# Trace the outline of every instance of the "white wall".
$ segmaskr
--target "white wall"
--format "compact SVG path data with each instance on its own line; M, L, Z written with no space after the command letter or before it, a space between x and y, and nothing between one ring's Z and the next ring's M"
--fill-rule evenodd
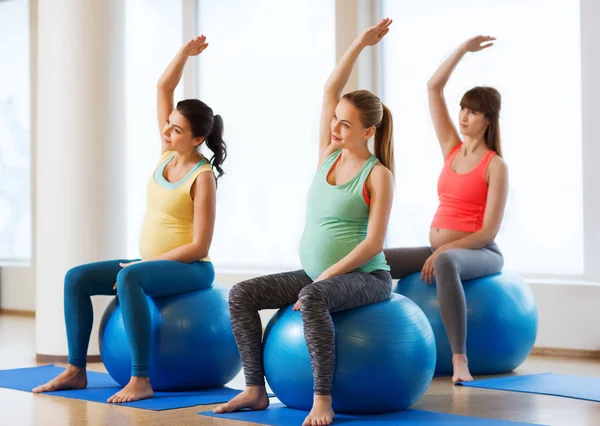
M600 299L600 287L596 285L574 284L566 285L544 284L530 284L538 307L539 319L539 328L535 347L558 348L600 351L600 333L597 326L600 320L600 311L597 304Z
M600 324L600 310L597 305L600 300L600 283L555 282L528 279L537 301L539 316L539 332L536 346L588 350L600 350L600 334L597 330L597 324ZM582 80L584 89L583 96L583 112L584 162L590 164L600 159L600 121L596 120L600 110L595 100L600 98L600 81L597 77L600 73L600 50L596 49L600 42L600 27L597 22L600 16L600 2L593 0L582 0ZM6 309L35 310L35 271L33 267L2 267L1 272L1 281L0 307ZM600 192L596 187L598 180L586 172L584 186L586 202L597 206L592 211L600 212ZM229 287L237 282L251 277L251 274L234 274L222 272L217 274L216 281ZM586 263L595 262L600 269L600 253L597 246L587 247ZM591 228L599 237L594 239L600 242L600 214L585 219L593 222L596 226ZM265 311L262 316L264 326L274 311Z
M0 309L4 309L28 311L35 311L35 306L36 295L35 288L35 269L31 266L10 266L0 268Z

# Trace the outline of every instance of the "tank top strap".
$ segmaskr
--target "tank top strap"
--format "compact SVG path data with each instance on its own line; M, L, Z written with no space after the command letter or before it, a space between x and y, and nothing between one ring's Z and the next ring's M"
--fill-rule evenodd
M191 189L194 183L199 175L204 172L212 172L212 168L210 164L205 160L201 160L194 168L186 177L181 186L183 187L182 189L185 193L190 194Z
M484 157L481 161L479 166L480 170L483 175L484 179L485 178L487 170L488 167L493 158L496 154L496 152L492 150L490 150L490 151L486 153Z
M342 149L338 149L330 154L328 157L326 157L317 173L318 176L324 175L327 176L331 169L333 165L339 158L342 153Z
M160 172L161 174L164 170L169 161L174 157L175 153L176 152L170 151L165 151L165 152L161 154L159 161L155 169L155 171L159 170L160 168Z
M370 173L379 160L376 155L371 155L365 162L361 169L356 183L362 197L362 191L366 181Z

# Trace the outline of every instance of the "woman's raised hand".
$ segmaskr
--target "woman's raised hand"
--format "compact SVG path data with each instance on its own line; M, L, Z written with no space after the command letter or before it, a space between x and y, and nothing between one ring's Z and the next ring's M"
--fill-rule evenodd
M467 51L472 52L476 52L492 46L494 44L493 42L497 38L489 36L483 36L479 35L481 36L476 36L469 39L463 43L462 47ZM491 41L493 43L487 43ZM488 44L481 44L486 43Z
M206 42L206 36L202 35L191 40L186 44L182 47L181 53L186 56L196 56L205 50L208 45Z
M392 19L388 18L385 18L376 25L371 27L364 31L360 37L360 44L364 46L372 46L378 43L389 31L389 27L392 23Z

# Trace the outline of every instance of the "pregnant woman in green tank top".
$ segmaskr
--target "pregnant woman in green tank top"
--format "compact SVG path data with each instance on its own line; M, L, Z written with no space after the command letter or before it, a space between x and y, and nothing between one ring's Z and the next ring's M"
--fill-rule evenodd
M239 283L232 288L229 298L232 326L241 355L245 374L246 388L240 395L214 410L219 413L246 409L265 409L270 404L265 388L261 341L262 331L259 310L280 308L295 303L294 309L301 310L314 376L314 404L303 425L329 425L333 419L331 393L335 363L335 346L333 322L330 313L354 308L383 301L391 295L392 279L383 252L383 248L393 197L393 147L391 114L378 97L366 90L358 90L340 96L360 53L365 47L377 44L388 32L391 20L385 19L357 38L341 59L325 84L321 119L318 169L308 193L306 223L300 246L301 270L260 277ZM375 155L370 152L367 143L373 136Z

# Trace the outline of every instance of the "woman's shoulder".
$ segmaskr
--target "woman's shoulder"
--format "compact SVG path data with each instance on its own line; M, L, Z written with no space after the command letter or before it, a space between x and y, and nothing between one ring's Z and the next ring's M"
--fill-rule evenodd
M487 169L487 175L492 178L503 179L507 176L508 172L508 166L505 160L499 155L493 155L490 160Z
M392 172L379 161L377 161L374 165L369 176L371 185L374 187L385 185L389 185L393 186L394 182L394 178Z

